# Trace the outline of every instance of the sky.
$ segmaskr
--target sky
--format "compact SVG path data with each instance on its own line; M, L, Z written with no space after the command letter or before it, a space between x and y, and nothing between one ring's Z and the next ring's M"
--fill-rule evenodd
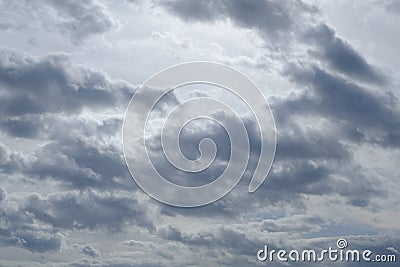
M345 238L350 248L371 250L377 254L395 254L400 260L400 173L398 169L400 154L400 55L400 3L394 0L338 1L299 0L295 1L239 0L136 0L114 1L107 0L59 1L53 0L23 1L0 0L0 266L307 266L364 266L366 263L299 263L259 262L256 254L266 244L271 248L320 250L334 247L338 238ZM243 116L251 145L248 168L238 185L223 198L211 204L195 208L179 208L160 203L143 192L131 177L124 158L122 140L122 129L125 112L136 89L152 75L170 66L191 61L211 61L228 65L245 74L257 84L267 99L275 120L277 139L275 159L267 179L256 192L249 194L248 187L260 151L260 137L252 117ZM192 186L209 183L222 173L230 157L229 137L220 125L205 121L188 124L180 137L183 155L191 159L198 157L198 143L205 137L213 139L218 150L214 164L204 171L189 177L168 165L159 144L159 123L167 111L191 96L205 95L236 102L233 96L225 97L215 88L189 86L189 93L172 91L154 111L151 145L152 162L168 179L179 184ZM371 263L367 266L396 266L389 263ZM231 117L221 114L229 125Z

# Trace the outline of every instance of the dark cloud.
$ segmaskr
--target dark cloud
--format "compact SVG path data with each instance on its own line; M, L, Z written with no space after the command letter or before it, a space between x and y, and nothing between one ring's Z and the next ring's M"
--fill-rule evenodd
M304 88L303 92L281 99L274 99L272 105L278 128L278 141L275 162L265 187L260 188L270 198L283 199L288 196L294 198L300 193L323 195L328 194L338 194L346 198L348 204L359 207L369 207L371 199L385 194L380 180L366 174L361 166L350 167L352 163L354 145L371 144L383 147L398 147L400 116L397 100L392 94L366 89L349 80L314 66L310 67L306 64L298 67L291 65L286 69L286 75L298 85ZM310 124L311 120L318 123Z
M38 124L39 120L32 120L32 118L19 118L17 119L9 119L5 120L0 124L0 128L6 133L11 136L18 137L29 138L33 138L39 136L39 133L40 125Z
M302 78L296 81L312 90L298 98L286 99L275 103L274 110L278 115L278 126L285 125L285 129L280 132L281 144L277 151L277 161L266 185L250 200L259 203L273 203L277 206L301 200L301 194L311 195L338 194L347 198L349 204L360 207L368 206L370 198L377 195L374 186L366 180L354 181L332 178L330 174L338 174L336 163L349 159L350 153L341 141L342 137L339 126L336 132L329 132L330 128L305 127L298 118L292 121L290 114L298 116L318 115L338 121L346 119L345 115L335 114L335 105L328 102L335 99L326 90L332 89L332 84L339 83L339 94L359 95L369 105L382 106L381 110L389 110L390 103L356 85L318 69L314 69L298 74L292 69L293 79ZM120 188L112 177L126 177L120 148L108 143L110 136L118 134L121 121L116 119L103 120L99 122L71 123L71 118L64 120L61 112L49 112L30 115L43 117L39 121L48 123L49 127L41 127L42 123L37 123L37 129L54 142L44 146L33 154L38 160L29 161L21 168L10 160L14 152L3 147L1 161L13 172L20 170L26 175L57 180L79 189L92 188ZM27 200L23 210L29 213L36 220L47 226L70 231L96 230L121 231L131 222L153 230L154 220L143 214L135 200L118 196L103 196L83 190L79 193L55 194L45 197L33 195ZM245 231L229 228L194 234L187 234L177 228L159 228L158 236L194 247L212 246L238 255L241 260L253 255L254 251L259 246L258 241L247 236ZM194 218L205 217L215 213L214 219L236 219L247 212L252 212L239 193L232 193L217 203L192 212L168 207L163 208L163 215L174 216L181 214ZM301 227L294 224L291 231L283 221L266 221L264 230L277 233L281 232L316 231L323 222L312 217L303 219ZM187 131L182 137L184 152L191 157L196 156L196 151L192 146L204 133ZM339 97L337 105L342 104L352 112L357 120L357 109L361 116L363 106L354 105L347 107ZM63 124L77 130L71 133L60 131ZM213 138L218 141L224 139L224 133L216 131ZM256 128L248 126L251 136L257 136ZM89 139L92 132L97 132L97 140ZM22 116L14 116L11 120L18 120ZM210 133L210 129L206 127L205 132ZM97 207L93 207L91 203L97 203ZM368 125L368 120L361 125ZM309 102L301 102L304 98ZM303 104L308 107L302 109ZM325 83L331 79L331 83Z
M341 105L346 106L355 117L357 113L362 117L363 107L358 108L354 101L343 103L344 99L335 99L325 91L330 89L336 90L329 85L324 88L322 82L314 83L314 78L319 74L314 74L311 70L298 73L293 69L289 71L299 82L311 88L303 95L282 99L275 99L272 106L277 119L278 141L274 166L264 186L251 199L239 192L248 192L243 186L246 182L241 183L235 190L217 203L199 208L194 211L170 208L161 210L165 215L172 216L179 214L187 216L203 217L213 214L214 218L236 218L247 212L253 212L246 205L242 205L238 199L266 203L270 205L286 204L295 202L301 206L302 195L340 195L346 198L349 204L356 206L368 206L371 198L381 196L381 190L382 186L379 181L373 182L373 178L366 175L360 169L349 167L352 163L352 148L347 143L353 141L348 132L348 126L360 128L357 124L357 118L348 118L344 115L337 117L334 112L343 112L335 109ZM195 153L188 153L188 157L195 157L197 150L198 140L206 136L211 138L223 147L229 148L224 139L227 139L224 132L215 131L214 127L201 127L196 131L182 131L181 139L183 152L187 153L186 147ZM319 69L324 74L348 86L347 90L340 85L338 95L361 95L350 99L361 99L361 106L367 103L370 107L379 106L381 110L389 110L391 104L387 102L385 96L380 97L354 84L350 84L345 80L328 74ZM255 166L253 160L257 161L259 154L259 134L256 127L251 127L251 120L245 120L250 139L251 147L250 164L247 169L244 181L251 176ZM205 178L209 179L218 175L226 167L227 155L222 155L222 164L210 169ZM175 169L169 169L155 160L160 168L159 171L180 178L176 173ZM162 154L161 145L155 145L155 154ZM322 123L309 124L310 117L315 121L322 119ZM221 154L229 154L229 150L218 149ZM349 119L348 125L343 123L344 119ZM371 123L370 127L375 127L377 123Z
M99 143L89 143L89 140L80 137L76 138L72 138L61 139L40 148L30 154L14 151L3 145L0 145L0 161L1 173L10 175L17 174L23 174L27 180L35 183L39 181L50 180L57 181L61 186L83 190L87 188L122 188L135 190L134 184L124 163L121 145L117 146L110 143L106 145Z
M278 129L278 143L275 163L264 185L255 194L247 194L248 183L259 155L259 133L251 120L246 121L251 147L250 164L240 184L224 198L207 206L194 209L174 208L147 198L137 187L129 175L122 156L121 134L122 114L135 88L126 82L112 80L101 72L72 62L68 55L59 53L36 57L2 48L0 56L0 132L6 138L0 142L0 176L9 192L0 187L0 250L16 247L37 253L51 253L50 257L39 255L37 264L18 259L12 262L0 261L0 265L38 266L48 260L48 266L255 266L256 253L266 243L272 248L334 247L338 233L356 231L386 233L373 217L380 212L388 212L386 201L396 202L397 195L389 194L387 181L366 166L355 162L354 149L364 144L389 151L400 144L400 119L397 99L384 88L391 81L329 26L309 23L309 14L316 15L318 9L298 1L191 1L156 1L171 14L185 21L207 23L225 20L235 27L255 30L267 45L276 45L277 51L296 51L281 56L293 63L286 66L284 77L291 80L298 94L270 99ZM104 6L93 0L62 2L44 0L37 2L0 2L2 16L0 30L16 31L22 27L39 27L64 34L78 44L92 35L105 33L116 24ZM199 156L198 141L210 136L218 145L217 165L196 177L197 182L209 181L223 171L229 156L229 146L225 132L215 125L196 123L181 131L182 153L190 159ZM364 235L347 237L352 247L372 249L378 252L398 251L399 239ZM62 251L69 238L81 233L96 239L75 246L74 253L88 258L56 263L51 260L71 257ZM165 167L161 162L159 144L152 142L155 163L174 179L184 182L179 172ZM366 221L359 230L353 221L351 226L344 224L341 214L353 211L366 215L362 218L352 218L355 222ZM161 118L171 106L179 104L179 97L170 94L168 101L156 109L156 120ZM342 205L343 210L333 211L326 207L331 214L325 216L315 202L327 199L333 206ZM16 143L22 138L38 146L19 151L12 147L11 137ZM31 25L21 25L16 18L23 15L36 16ZM54 190L45 187L48 183L54 186L55 193L32 193L38 190ZM30 192L19 193L17 187L24 182L22 190L29 188ZM298 59L296 53L304 47L307 52ZM288 44L294 44L287 50L282 47Z
M269 205L295 204L301 206L302 200L302 195L339 195L345 197L350 205L368 207L371 198L382 195L382 186L379 181L373 182L373 178L365 175L360 169L349 167L352 163L352 149L346 142L352 142L343 123L338 121L345 119L345 116L339 118L332 113L336 112L335 106L346 105L341 98L338 104L327 102L335 100L331 96L316 92L313 90L330 90L326 88L320 89L313 87L313 75L306 71L301 80L306 86L310 85L312 90L298 97L274 100L273 107L274 112L277 116L278 140L275 162L266 182L253 197L246 196L247 190L243 187L254 170L254 160L258 161L259 151L259 134L256 127L251 127L251 120L245 120L251 144L250 164L242 183L223 199L216 203L199 208L193 211L168 207L162 210L163 214L173 217L177 214L188 216L201 217L213 214L214 218L237 218L248 212L254 211L242 203L244 199L258 203L267 203ZM198 141L206 136L211 138L223 147L229 148L224 139L227 139L224 132L218 132L212 127L200 128L196 131L182 131L181 141L183 152L188 146L196 156ZM209 179L216 176L226 167L229 150L218 149L222 155L222 164L209 169L204 179ZM353 84L348 90L355 90L357 94L365 94L371 105L384 105L384 101L373 94ZM161 158L154 158L157 166L161 167L160 172L168 174L177 179L176 170L167 168L158 162ZM310 116L316 120L320 117L326 122L314 125L305 120ZM160 149L161 145L154 145L156 155L164 153ZM348 109L358 109L354 102L348 102ZM319 110L329 109L324 113ZM354 126L355 121L348 124ZM189 157L193 157L192 153L188 153ZM349 111L355 115L356 111ZM202 178L201 174L196 178ZM343 79L335 77L340 81ZM360 107L360 118L362 112Z
M4 188L0 188L0 203L3 203L3 201L6 201L7 197L7 193Z
M183 243L190 246L203 246L209 248L214 248L225 249L229 250L232 254L239 253L239 255L254 255L254 250L257 246L257 240L251 240L243 231L226 226L220 226L210 229L206 231L194 233L184 233L180 230L169 225L158 229L158 234L163 238L174 241Z
M216 19L220 14L221 3L218 3L218 1L193 1L169 1L164 3L169 10L178 15L184 19L190 21L208 21Z
M326 61L333 69L350 77L364 81L380 85L384 85L387 80L383 74L375 68L369 64L365 58L361 56L358 52L342 39L338 37L333 29L324 24L311 29L305 36L306 40L312 42L313 47L317 47L317 50L309 49L313 56L319 57L322 61Z
M151 218L152 214L147 209L146 204L142 204L133 196L124 196L120 194L88 192L68 192L64 193L57 193L44 197L34 194L29 197L23 209L30 213L38 220L44 223L49 224L56 228L81 230L82 229L97 229L101 228L106 229L112 232L121 231L131 223L147 228L151 230L153 227Z
M63 239L63 235L57 231L48 227L47 225L37 223L31 215L19 209L14 208L15 203L9 200L6 192L4 188L0 188L0 243L4 246L12 246L24 248L34 252L42 252L55 251L59 250Z
M0 100L0 118L4 119L7 116L6 124L10 126L10 131L18 134L19 130L30 130L27 132L34 132L34 122L28 123L23 123L10 119L11 116L19 116L27 114L60 113L77 113L81 112L83 108L99 109L110 108L125 108L125 104L130 98L132 89L127 83L121 82L112 82L102 73L98 71L94 71L81 65L73 65L69 60L69 56L65 54L52 54L41 57L37 57L27 56L17 52L6 49L2 49L0 53L0 90L2 97Z
M100 187L115 185L121 182L121 177L128 178L123 181L125 187L130 179L122 157L122 148L120 142L115 143L111 142L115 135L119 135L122 122L120 117L109 116L91 119L77 118L84 110L95 111L108 109L110 113L123 112L133 90L132 86L124 82L115 82L108 79L103 73L91 70L83 66L72 65L67 56L63 55L50 55L37 58L26 56L7 50L2 50L2 60L0 60L0 90L2 94L0 111L0 130L13 138L18 137L46 140L47 144L29 156L13 151L2 145L0 162L3 173L23 173L29 177L42 179L51 178L62 182L73 187L84 188L89 186ZM93 132L97 132L97 139L92 139Z
M279 122L278 126L282 126L278 134L279 138L278 141L276 155L276 160L301 159L322 159L344 160L349 158L349 153L344 145L343 145L337 137L335 129L324 129L324 127L307 129L304 125L299 125L291 121L285 124ZM276 110L276 112L285 112L287 111Z
M48 145L39 150L35 154L35 160L31 162L29 168L21 171L29 175L38 176L39 179L49 178L57 180L70 187L82 189L89 187L94 188L103 188L110 187L115 188L122 187L132 189L133 185L123 159L121 146L116 146L110 143L106 145L98 143L90 143L82 138L72 139L74 138L67 138Z
M2 247L9 247L11 246L23 248L35 252L58 252L61 248L68 230L81 231L85 229L115 231L124 231L129 228L142 226L150 230L154 218L150 219L152 215L150 206L145 204L140 208L141 204L137 202L131 197L124 197L119 193L115 193L118 197L113 194L97 193L84 193L87 197L82 198L82 193L70 192L53 194L43 197L37 194L32 194L25 199L16 199L8 200L5 190L1 189L2 197L0 204L0 220L1 224L0 231L0 243ZM102 252L89 243L88 245L73 245L74 250L89 256L97 258L102 257Z
M272 172L269 178L268 185L268 190L288 191L288 194L296 193L294 192L313 194L313 192L320 194L325 194L332 190L330 187L333 184L327 183L328 178L331 170L322 164L313 164L312 162L297 160L298 161L290 162L287 161L278 163L273 167L280 170L277 172ZM321 183L330 185L320 187ZM290 187L285 185L290 184Z
M37 252L58 251L67 230L81 231L85 229L104 229L111 232L125 231L132 224L152 231L154 220L152 210L149 205L133 196L123 192L103 193L93 192L76 192L72 191L61 193L55 193L44 197L38 194L32 194L22 199L9 199L5 190L1 187L0 192L0 243L5 246L15 246ZM101 256L100 252L92 246L83 246L82 253L95 257Z
M198 1L192 0L188 1L182 0L176 1L166 1L162 3L171 13L187 21L203 21L208 22L219 19L229 19L235 24L242 27L256 30L265 37L276 37L284 33L289 33L295 24L296 17L300 16L304 13L313 13L317 11L316 7L307 5L300 1L272 1L242 0L236 1L216 0Z
M290 68L287 73L298 83L302 84L312 91L307 91L302 95L287 99L276 107L277 114L283 118L287 115L297 114L310 114L327 118L343 129L348 138L361 139L357 141L376 143L386 146L396 146L399 144L400 124L400 114L398 106L398 101L392 93L376 92L366 89L350 81L328 73L324 70L317 67L313 67L306 72L302 70L298 73L297 69Z
M208 22L216 20L224 20L229 19L236 25L248 29L256 29L260 36L266 39L268 45L273 46L272 40L280 44L280 49L286 47L280 43L278 36L285 36L285 43L291 42L293 38L300 39L309 46L309 52L311 56L327 64L336 71L358 80L382 86L385 85L388 79L379 69L373 66L349 44L341 38L336 36L335 31L325 24L315 26L309 21L308 14L315 14L319 11L317 7L297 1L225 1L209 0L211 1L173 1L163 2L163 4L170 12L186 21L201 21Z

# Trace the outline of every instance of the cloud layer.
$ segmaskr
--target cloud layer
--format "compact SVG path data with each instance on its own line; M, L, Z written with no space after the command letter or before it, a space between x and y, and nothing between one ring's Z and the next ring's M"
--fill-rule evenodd
M205 266L253 266L258 264L256 254L265 244L276 249L308 248L323 249L334 246L338 238L347 238L350 248L369 249L382 254L398 254L400 244L397 207L400 200L397 165L400 141L399 74L396 65L390 65L378 51L386 43L370 33L368 45L347 36L339 26L347 21L321 3L310 4L300 1L191 1L129 1L118 3L91 0L62 2L43 0L38 2L18 1L0 1L0 30L4 46L0 47L0 227L0 266L7 266ZM254 79L267 96L275 118L278 141L275 161L267 180L255 194L248 194L247 189L260 149L259 133L252 116L243 116L250 138L250 161L243 179L234 190L218 202L197 209L181 209L158 203L139 189L130 176L123 157L121 131L125 111L138 83L164 67L187 61L200 59L229 63ZM207 170L191 177L170 167L159 145L160 133L155 132L150 140L152 160L170 180L185 185L198 185L211 181L223 171L230 156L229 138L219 125L199 120L187 125L181 136L182 153L189 158L199 157L198 142L207 136L215 140L218 148L217 161ZM382 7L372 0L356 4L370 12L364 22L376 17L397 28L399 18L394 1L384 1ZM176 105L189 96L173 91L156 109L153 118L155 125ZM192 94L230 99L224 95L199 87ZM354 23L362 20L354 13ZM389 31L387 38L396 40ZM224 113L220 118L229 119ZM282 266L276 262L270 266Z

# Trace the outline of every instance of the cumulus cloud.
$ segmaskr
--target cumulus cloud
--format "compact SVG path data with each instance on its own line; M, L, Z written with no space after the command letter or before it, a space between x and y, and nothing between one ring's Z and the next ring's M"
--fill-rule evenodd
M43 0L39 1L22 1L16 2L0 1L0 11L4 16L4 20L0 25L0 29L14 29L18 30L24 28L37 26L38 28L42 27L48 30L52 31L54 27L62 34L66 34L74 43L78 44L91 35L104 33L116 26L116 22L108 13L105 6L94 0L74 1L63 2L51 0ZM28 24L20 20L21 16L26 17L32 21Z
M104 229L111 232L123 231L132 224L153 231L154 212L144 201L139 198L116 192L112 194L102 193L92 191L88 192L80 192L72 191L51 194L45 197L35 193L23 198L15 198L9 199L5 190L1 187L0 194L1 231L0 242L3 246L14 246L24 248L36 252L59 251L68 230L74 230L81 231L85 229ZM82 253L98 258L102 253L91 245L80 246Z
M124 110L133 90L132 86L126 82L110 80L104 73L90 69L82 65L72 65L67 54L53 54L39 57L35 57L3 48L1 60L1 127L2 133L12 138L25 138L35 140L46 140L47 144L24 152L15 150L2 143L0 147L0 160L1 172L10 181L21 175L34 184L43 179L58 181L65 186L84 190L85 188L108 187L113 191L117 188L132 188L132 183L123 162L121 145L114 136L119 134L122 120L119 114ZM70 192L43 197L39 194L32 194L24 200L13 200L12 205L2 211L3 216L2 243L7 246L18 246L33 251L42 252L59 250L66 231L103 228L111 232L123 231L127 224L134 222L137 226L152 230L152 219L147 220L141 212L148 213L148 207L141 211L139 200L135 203L134 196L123 196L124 192L107 196L89 191L84 193ZM86 112L92 113L100 110L112 114L107 116L82 116ZM97 250L88 246L82 253L93 256L99 254ZM2 190L2 207L7 201L7 194ZM91 203L104 200L103 205L93 207ZM82 202L82 193L88 197ZM79 205L82 213L76 212ZM97 138L92 137L97 130ZM105 162L100 165L98 160ZM92 210L92 216L87 215ZM135 221L140 218L143 222ZM77 215L74 219L71 214Z
M14 208L16 203L8 199L7 194L4 188L0 188L0 215L1 213L0 221L1 225L0 232L0 243L4 246L12 246L25 248L31 251L38 252L56 251L60 248L63 238L62 233L55 231L48 226L35 221L31 214L26 213L22 210Z
M4 119L7 116L10 126L14 126L14 132L19 128L27 129L30 125L11 121L9 117L30 114L57 113L79 113L84 107L91 108L95 110L101 108L124 108L124 104L129 98L132 90L128 84L123 82L112 82L105 74L98 71L94 71L82 65L72 65L67 54L52 54L40 57L34 57L3 48L0 54L0 88L2 96L1 101L1 110L0 117Z
M4 174L23 174L35 181L37 179L54 179L70 187L82 189L89 186L102 187L121 184L117 187L127 187L129 176L122 157L122 146L118 138L122 123L122 114L134 90L132 85L122 81L113 81L101 72L90 69L82 65L75 65L70 62L69 56L62 54L55 54L39 57L34 57L3 48L0 66L0 90L1 94L0 121L0 131L12 138L22 138L36 140L44 140L46 144L24 153L10 149L3 143L0 147L0 164ZM95 115L86 117L81 114L88 112ZM99 111L108 115L106 116L96 115ZM93 132L97 132L97 138L93 138Z
M36 3L0 1L0 30L10 34L38 29L64 35L83 48L73 56L56 50L70 51L57 44L41 56L33 56L38 50L22 52L2 47L0 54L0 177L0 254L6 252L8 257L0 261L1 266L39 266L46 261L48 266L185 266L195 265L224 266L253 266L257 263L256 252L266 244L271 248L326 248L335 245L337 237L346 237L351 247L370 249L382 253L399 251L398 227L384 218L397 216L391 208L398 204L398 177L395 167L400 137L400 115L396 93L391 90L396 72L382 74L376 58L367 57L334 26L318 19L322 14L323 5L314 6L298 1L152 1L152 8L145 4L136 6L143 14L133 14L108 1L102 2L93 0L62 2L43 0ZM112 54L126 43L138 45L129 50L139 59L146 43L139 39L148 32L172 32L177 17L183 34L191 31L190 44L198 57L199 39L215 42L223 53L240 53L203 32L200 24L231 27L232 35L223 36L225 41L247 46L233 37L239 32L256 34L263 42L252 44L251 50L257 50L255 62L262 62L242 71L261 74L261 85L266 79L270 87L278 87L274 96L268 95L277 124L278 140L275 163L264 185L255 194L248 194L247 187L259 154L259 134L252 118L244 118L251 141L250 162L241 183L222 200L193 210L166 206L146 197L131 179L122 156L121 131L124 111L135 87L130 83L110 78L105 72L74 63L77 57L92 66L94 46L85 46L84 39L113 30L120 15L122 23L110 48ZM218 152L216 164L189 181L184 174L167 165L159 145L159 132L149 141L153 163L172 180L186 185L201 184L210 181L223 171L229 158L229 139L218 125L202 122L194 122L183 129L180 141L183 154L189 158L199 157L198 144L203 137L210 137L217 142ZM182 101L179 95L170 94L155 110L153 127L171 109ZM164 64L162 56L153 54L146 60L152 64ZM187 41L175 40L174 48L178 54ZM132 60L133 73L143 66ZM162 35L156 42L171 41L168 35ZM378 163L369 157L384 158L387 162ZM391 224L391 237L387 237L386 224ZM132 29L128 16L138 20ZM147 27L147 15L156 21ZM8 254L17 247L21 255ZM107 55L100 55L102 61L111 60ZM143 72L150 73L154 70L145 66ZM131 39L119 41L123 34ZM271 68L263 61L276 63ZM280 86L279 79L285 79L285 85ZM100 38L100 45L110 45ZM20 21L25 16L31 23ZM204 90L194 94L206 95Z

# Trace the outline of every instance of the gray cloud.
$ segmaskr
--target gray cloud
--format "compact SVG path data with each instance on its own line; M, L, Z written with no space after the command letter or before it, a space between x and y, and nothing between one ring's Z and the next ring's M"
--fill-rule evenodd
M28 155L23 153L11 150L6 146L0 144L0 166L4 174L24 174L26 179L32 182L51 180L56 181L65 187L70 188L74 188L82 190L86 188L124 188L128 190L135 190L133 184L123 160L121 145L93 143L89 143L88 137L76 136L74 137L66 137L44 146Z
M114 193L78 192L71 191L62 193L56 193L43 197L38 194L31 194L25 198L17 199L9 199L5 190L0 188L0 212L1 216L0 243L4 246L12 246L24 248L36 252L59 251L62 243L68 230L81 231L85 229L104 229L111 232L124 231L133 224L137 227L141 227L153 232L153 213L149 205L133 196L124 196L124 193L114 191ZM82 253L94 257L100 257L102 253L91 245L79 246Z
M271 232L285 232L300 233L304 233L312 231L316 231L320 230L321 225L326 223L324 219L320 217L316 216L302 215L296 215L291 217L285 217L277 220L269 219L262 221L262 229Z
M104 228L110 231L121 231L130 223L134 222L138 225L149 229L153 228L152 221L145 204L141 204L135 197L113 194L90 192L69 192L65 193L58 193L43 197L37 194L30 195L23 209L29 212L37 219L45 223L61 229L93 229Z
M116 25L116 23L107 12L105 7L97 2L92 0L80 1L74 1L62 2L54 0L48 0L47 3L55 9L58 15L65 20L61 25L62 29L71 34L73 41L77 42L93 34L97 34L106 32Z
M174 241L183 243L192 246L204 246L208 248L220 248L228 249L232 254L239 253L239 255L250 255L254 254L254 250L257 246L257 241L248 237L243 231L229 227L219 226L213 229L208 230L203 232L193 233L183 233L178 229L171 226L165 226L157 230L159 234L162 238Z
M312 129L307 129L303 125L291 121L286 123L278 122L280 127L278 144L277 145L276 160L301 159L322 159L342 160L349 159L350 155L345 146L337 138L337 130L333 129L320 129L316 128ZM285 105L274 110L279 114L280 114L288 111ZM287 106L291 105L288 100Z
M111 144L102 147L99 143L90 144L82 138L76 139L68 138L46 146L36 152L34 161L32 161L28 169L22 171L28 174L34 175L42 179L48 177L61 181L63 183L72 187L81 189L89 187L96 188L101 188L109 187L116 188L122 186L126 188L132 188L129 184L131 181L123 160L121 146L117 147ZM44 161L43 159L49 159Z
M318 9L314 6L310 6L300 1L259 1L255 0L247 1L246 0L234 1L217 0L197 1L193 0L187 1L178 0L180 1L167 1L162 3L169 12L187 21L204 21L208 22L219 19L229 19L238 26L256 30L265 37L270 38L289 33L295 25L296 18L304 13L316 13Z
M260 36L267 40L267 45L273 46L272 40L280 44L280 49L285 48L286 52L292 50L279 42L278 36L285 36L285 42L290 42L294 37L309 45L309 52L312 57L319 59L327 64L336 71L358 80L372 83L383 86L387 81L387 77L377 68L373 66L348 43L341 38L336 36L335 31L325 23L315 27L307 15L318 13L318 8L299 1L211 1L171 1L163 3L167 10L186 21L201 21L208 22L216 20L230 19L235 24L240 27L257 30Z
M4 246L15 246L24 248L34 252L39 252L56 251L60 248L63 237L63 235L45 225L36 222L30 214L26 213L22 210L14 209L14 203L8 199L7 194L4 188L0 188L0 193L0 243Z
M95 257L99 257L101 256L101 252L93 247L90 243L89 245L87 245L83 246L82 250L82 254L83 253L92 257L97 258Z
M84 109L95 112L101 109L103 113L120 113L124 110L133 90L132 86L122 81L112 81L102 73L82 66L72 65L67 55L50 55L36 58L8 50L2 50L2 59L0 63L0 90L2 94L0 113L0 130L12 137L20 137L53 141L28 156L9 150L5 145L1 146L1 159L0 163L5 173L23 173L31 177L39 177L39 179L52 178L75 187L83 188L89 186L106 186L119 184L116 180L129 176L122 157L122 149L120 143L111 143L113 136L120 134L122 119L117 116L109 116L85 120L77 117ZM99 138L101 134L106 142L97 143L90 139L94 130ZM66 132L65 127L70 128Z
M77 113L81 112L83 108L91 108L95 110L101 108L124 108L126 102L130 97L132 89L127 83L121 82L112 82L105 74L98 71L94 71L82 65L72 65L69 60L69 56L65 54L52 54L41 57L37 57L27 56L17 52L6 49L2 49L0 55L0 92L2 93L0 113L0 118L4 119L7 116L6 124L9 124L11 132L21 130L29 129L33 131L34 125L27 123L23 124L10 120L10 116L20 116L26 114L58 113L62 112L69 113Z
M79 44L85 39L95 34L101 34L106 32L116 26L116 22L108 13L105 6L94 0L74 1L63 2L52 0L43 0L39 1L22 1L16 2L0 1L0 11L4 16L4 20L0 25L0 29L14 29L19 30L25 28L38 26L37 24L49 31L56 29L62 34L66 34L75 44ZM21 16L26 17L31 20L29 25L20 20Z
M384 6L386 10L395 14L398 15L400 14L400 3L398 1L394 0L390 0L386 1L383 1Z
M393 145L397 146L399 143L399 130L400 114L398 108L398 101L392 93L376 92L370 91L352 82L328 73L324 70L317 67L314 67L305 72L297 69L292 66L287 71L288 75L298 83L302 84L312 90L292 99L288 99L281 104L281 107L276 107L278 117L283 115L282 120L286 115L293 114L310 114L326 116L342 128L349 138L353 137L353 141L359 141L375 143L383 145Z
M379 60L366 58L334 30L334 23L330 26L313 21L320 15L318 8L298 1L152 1L157 4L149 10L147 4L122 6L132 8L118 14L122 8L109 2L90 1L61 3L50 0L36 2L0 2L0 30L5 34L35 35L35 51L72 50L50 42L51 49L36 50L44 41L34 30L65 35L83 48L71 57L64 53L53 53L38 57L4 48L0 54L0 134L5 137L0 143L0 175L2 182L0 193L0 253L6 252L8 257L0 261L2 266L174 266L255 266L256 252L266 243L272 248L324 248L334 246L338 236L347 238L351 247L370 249L383 254L399 250L398 230L387 217L398 216L390 209L398 204L397 173L389 169L391 162L375 163L379 169L362 161L368 152L356 151L363 145L385 157L395 158L400 140L398 99L389 91L393 78L371 63ZM105 33L117 25L113 17L121 18L121 31L115 34L110 50L112 54L127 43L136 45L134 52L138 60L148 39L140 39L156 26L161 33L174 30L164 12L158 13L159 7L189 24L181 32L192 30L192 22L211 23L225 21L236 29L256 32L266 47L253 47L258 61L276 60L273 70L286 67L280 74L274 72L272 81L264 77L271 87L276 86L275 79L289 79L296 93L279 95L270 98L278 130L278 145L274 166L264 185L254 194L248 194L247 189L259 148L258 132L250 119L246 122L252 145L250 161L245 177L234 190L218 202L196 209L180 209L161 204L146 197L129 176L123 159L120 138L123 111L135 87L125 82L111 79L104 73L73 62L72 57L91 61L91 52L109 44L99 38L99 44L86 46L84 40L93 35ZM202 137L211 136L220 146L217 165L196 177L197 182L208 181L223 170L228 157L229 147L225 133L213 124L192 124L182 132L181 141L184 154L191 158L198 156L197 143ZM174 179L187 182L184 176L160 162L158 143L153 142L154 161ZM156 110L158 120L171 106L179 103L179 97L171 94L165 105ZM190 44L202 53L197 34L206 41L213 41L201 30L190 35ZM269 64L258 64L250 75L270 73ZM145 59L152 64L170 64L152 55ZM61 250L69 243L80 243L73 252ZM218 43L226 55L238 52ZM17 248L23 248L17 256L7 253ZM151 17L155 24L143 27ZM239 42L228 36L224 36L227 42ZM145 23L136 14L140 13L147 18ZM101 53L101 61L111 59ZM143 66L136 65L132 73ZM389 227L392 238L386 236ZM23 147L27 140L31 147Z
M169 226L159 229L159 233L163 238L195 248L199 258L206 258L212 256L215 261L221 264L229 266L234 264L240 262L240 266L253 266L257 263L255 258L256 252L267 244L270 250L284 249L288 251L292 249L296 249L300 251L304 249L313 249L316 251L336 246L337 237L327 237L305 238L298 237L306 232L318 230L327 222L317 216L296 216L274 220L272 219L266 220L259 224L254 223L226 226L220 225L212 227L205 231L191 233L185 232L173 227ZM375 254L393 254L392 246L397 246L399 239L395 237L391 237L375 235L360 235L356 236L348 235L340 236L348 241L349 248L362 251L367 249L372 250ZM309 263L302 264L298 262L294 263L289 262L287 266L309 266ZM272 266L281 266L280 262L276 261L267 263ZM343 266L358 266L358 263L349 263ZM321 266L327 266L330 264L324 261ZM395 265L395 263L387 263L390 265Z
M335 35L335 31L326 25L320 25L309 30L305 35L305 39L311 42L313 46L319 48L316 50L311 49L310 53L314 56L316 56L327 62L333 69L350 77L380 85L385 84L386 80L383 74L371 65L353 48L347 43Z

